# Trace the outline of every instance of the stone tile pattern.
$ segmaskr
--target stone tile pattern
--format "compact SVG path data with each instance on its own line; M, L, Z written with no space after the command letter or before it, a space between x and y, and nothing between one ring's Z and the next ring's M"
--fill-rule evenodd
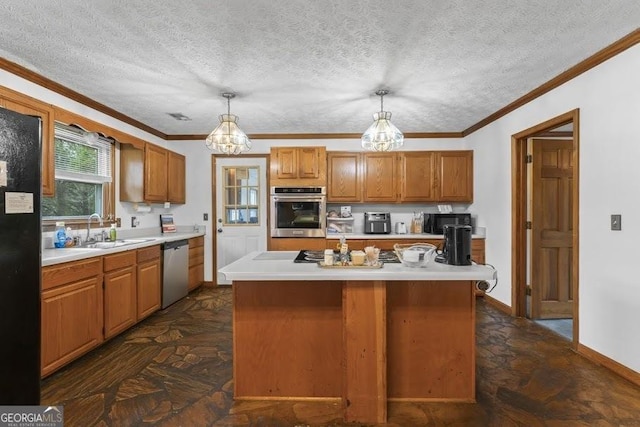
M230 287L204 288L195 291L188 297L151 317L44 380L42 386L42 404L65 405L65 426L249 426L254 427L355 426L341 421L342 409L338 403L256 401L233 402L232 358L231 291ZM477 307L477 403L389 403L388 426L640 426L640 388L574 353L569 343L556 334L525 319L509 317L489 306L480 297Z

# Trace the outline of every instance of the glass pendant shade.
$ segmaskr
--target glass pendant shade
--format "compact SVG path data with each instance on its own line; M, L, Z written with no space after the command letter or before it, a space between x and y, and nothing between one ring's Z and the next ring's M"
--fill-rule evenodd
M379 90L375 93L381 97L381 111L373 115L374 121L372 125L365 131L361 138L361 144L362 148L372 151L390 151L402 147L404 138L403 134L399 131L397 127L391 123L391 112L383 111L383 96L388 94L388 90Z
M220 123L209 135L206 139L206 144L209 149L216 150L223 154L238 154L251 150L251 142L247 135L238 127L237 123L238 117L231 114L224 114L219 116Z
M251 142L248 136L237 126L238 117L230 113L230 108L229 101L236 95L228 93L223 93L222 96L227 98L228 108L228 113L219 116L220 123L208 136L205 141L208 148L212 150L216 150L223 154L231 154L235 155L251 150Z
M404 136L390 120L391 116L390 112L382 111L373 115L374 119L374 123L365 131L361 138L361 142L362 148L372 151L390 151L402 147Z

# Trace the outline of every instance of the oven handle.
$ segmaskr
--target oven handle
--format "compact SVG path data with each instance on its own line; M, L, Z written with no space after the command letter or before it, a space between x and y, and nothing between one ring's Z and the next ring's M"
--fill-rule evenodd
M272 195L272 201L280 201L303 202L323 202L326 200L326 196L299 196L301 195L292 196Z

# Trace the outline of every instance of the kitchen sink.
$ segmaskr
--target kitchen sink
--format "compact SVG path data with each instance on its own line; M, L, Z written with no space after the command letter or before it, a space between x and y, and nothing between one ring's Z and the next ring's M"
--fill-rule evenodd
M151 238L149 239L125 239L112 241L92 242L86 242L77 248L84 249L107 249L120 247L130 245L136 244L143 243L155 240Z

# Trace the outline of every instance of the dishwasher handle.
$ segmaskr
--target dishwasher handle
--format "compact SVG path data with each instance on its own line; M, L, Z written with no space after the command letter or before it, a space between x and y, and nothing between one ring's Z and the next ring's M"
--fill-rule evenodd
M166 242L162 244L162 250L166 250L173 249L175 250L179 249L184 246L188 246L188 240L186 239L181 239L183 240L178 240Z

